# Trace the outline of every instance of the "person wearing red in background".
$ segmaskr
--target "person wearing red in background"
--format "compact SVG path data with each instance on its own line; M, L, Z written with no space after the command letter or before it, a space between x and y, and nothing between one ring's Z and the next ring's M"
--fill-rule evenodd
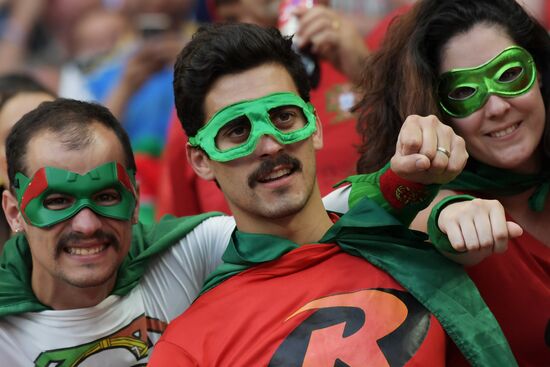
M302 42L299 46L310 46L312 51L320 56L320 83L311 93L311 99L323 124L324 134L328 137L324 149L317 154L319 187L322 195L329 194L333 185L345 177L355 173L355 163L358 159L357 148L359 141L355 128L356 117L349 111L357 101L353 84L359 84L363 59L368 53L368 48L377 48L390 21L385 19L365 40L353 24L344 20L342 15L322 4L319 4L310 9L301 9L296 13L300 20L300 29L298 35ZM180 123L174 113L171 123L158 182L157 218L167 213L179 216L214 210L229 213L229 209L222 194L214 182L205 182L198 179L185 160L185 143L188 139L180 127ZM208 5L215 21L233 21L253 23L265 26L276 26L278 19L277 1L225 0L209 0Z

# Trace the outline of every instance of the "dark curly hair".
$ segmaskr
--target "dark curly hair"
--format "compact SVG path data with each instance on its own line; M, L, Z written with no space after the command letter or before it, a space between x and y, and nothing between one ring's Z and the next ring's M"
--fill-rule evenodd
M362 137L361 156L357 166L358 172L372 172L384 165L394 153L395 145L400 128L406 117L412 114L425 115L436 115L444 122L448 122L438 108L437 87L442 51L448 41L457 34L465 33L478 24L496 25L502 28L515 43L528 50L533 56L542 78L542 95L547 109L550 98L550 37L545 29L514 0L419 0L411 10L394 21L387 34L381 49L369 57L364 69L363 98L358 106L359 112L358 131ZM543 143L546 158L550 157L550 135L548 131L548 112Z

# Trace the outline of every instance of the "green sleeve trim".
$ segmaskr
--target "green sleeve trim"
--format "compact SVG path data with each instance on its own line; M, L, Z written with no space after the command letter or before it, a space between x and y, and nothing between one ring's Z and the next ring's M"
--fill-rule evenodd
M437 250L452 253L464 253L458 251L453 248L446 234L441 231L437 223L441 211L449 205L457 202L473 200L475 197L463 194L461 195L453 195L446 197L437 203L432 209L429 217L427 226L428 228L428 233L430 240Z
M424 192L422 200L417 202L412 202L406 205L402 208L396 208L385 198L380 182L380 177L391 167L389 162L378 171L372 173L350 176L336 184L334 187L337 187L345 183L350 183L352 187L349 195L348 204L350 209L365 197L367 197L401 222L404 226L409 227L413 220L419 212L427 207L433 200L439 191L441 185L435 184L424 185Z
M399 219L398 212L384 197L380 187L380 178L390 167L389 161L386 165L376 172L350 176L336 184L334 187L338 187L344 183L349 183L352 185L348 200L349 209L354 206L365 197L367 197L378 205L387 212L395 216Z

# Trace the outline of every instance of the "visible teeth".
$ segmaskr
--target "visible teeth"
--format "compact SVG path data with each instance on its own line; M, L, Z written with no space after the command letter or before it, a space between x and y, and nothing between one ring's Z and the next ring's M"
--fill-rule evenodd
M520 124L516 124L506 129L491 133L490 134L491 137L499 138L507 135L511 133L517 129L519 125Z
M93 255L98 253L104 250L107 246L105 245L101 245L101 246L90 248L74 248L72 247L66 248L66 252L67 252L72 255L85 256Z
M278 170L272 173L263 179L264 180L273 180L281 177L286 175L290 173L292 171L289 169L281 169L283 170Z

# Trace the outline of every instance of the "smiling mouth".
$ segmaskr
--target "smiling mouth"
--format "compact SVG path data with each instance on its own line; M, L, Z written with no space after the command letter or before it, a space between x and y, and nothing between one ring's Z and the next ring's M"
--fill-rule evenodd
M65 247L63 250L67 253L71 255L82 256L88 256L97 254L105 250L108 246L107 244L102 244L102 245L91 247L82 248L78 247Z
M508 135L512 133L516 130L517 130L520 124L521 123L518 123L505 129L489 133L488 135L493 138L500 138Z
M279 179L290 175L296 170L289 168L281 168L276 170L275 170L263 177L259 178L258 179L257 181L261 183L266 183L278 180Z
M281 154L281 155L267 159L261 162L260 166L248 177L248 186L253 189L255 188L257 184L265 184L279 180L291 175L302 170L302 165L299 160L287 154Z

